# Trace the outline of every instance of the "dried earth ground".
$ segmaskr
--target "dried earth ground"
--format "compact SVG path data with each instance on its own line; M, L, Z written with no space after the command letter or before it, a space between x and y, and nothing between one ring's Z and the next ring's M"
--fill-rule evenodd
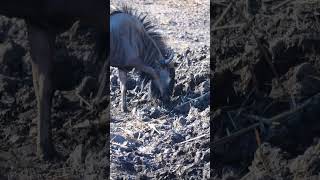
M146 99L146 90L139 94L132 90L127 92L129 113L122 113L120 109L120 90L117 70L112 67L110 80L111 96L111 175L111 179L180 179L209 179L210 153L209 115L210 111L209 100L210 95L209 72L209 40L209 1L198 1L192 0L188 1L156 0L128 1L112 0L111 4L118 7L125 3L139 12L148 14L148 18L156 25L167 41L169 47L175 50L176 76L176 84L171 104L166 108L162 105ZM129 83L130 89L134 89L138 79L135 74L131 74Z
M319 113L320 101L319 97L320 87L319 75L320 29L320 2L311 0L292 1L276 0L254 1L222 1L212 1L211 8L212 21L211 32L211 59L214 75L212 80L213 92L212 110L213 112L211 134L212 142L212 158L213 165L211 171L213 179L253 179L257 180L268 179L320 179L319 139L320 129ZM252 3L247 10L246 2Z

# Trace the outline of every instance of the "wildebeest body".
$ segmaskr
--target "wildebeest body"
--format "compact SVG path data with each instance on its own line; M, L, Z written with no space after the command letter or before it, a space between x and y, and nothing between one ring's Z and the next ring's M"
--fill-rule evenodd
M154 31L154 27L149 21L145 21L146 16L138 15L131 9L127 7L123 7L123 8L112 13L110 17L110 65L118 68L119 72L120 85L121 91L122 111L127 111L126 100L126 92L127 72L134 68L142 73L142 75L151 79L152 83L153 91L159 91L156 93L163 101L168 101L173 90L174 78L174 69L171 65L172 55L166 60L164 55L167 51L165 44L160 35Z
M98 54L97 59L105 60L109 48L108 31L109 17L107 1L103 0L0 0L0 14L10 17L15 17L24 19L27 25L28 35L32 59L31 63L32 67L33 82L37 101L38 119L37 142L37 152L38 156L45 158L51 157L54 152L51 137L51 125L50 121L52 96L54 91L54 88L52 84L53 74L53 59L55 38L57 34L67 30L75 21L80 20L81 23L94 27L97 35L96 44L96 54ZM103 75L104 68L102 68L102 73Z
M143 44L141 36L142 36L144 32L144 28L141 23L138 22L136 18L132 16L128 16L128 15L124 13L114 14L111 18L110 26L112 35L110 39L110 45L111 49L110 53L111 59L110 65L118 68L123 70L130 67L133 68L128 60L131 58L138 57L142 54L143 48Z

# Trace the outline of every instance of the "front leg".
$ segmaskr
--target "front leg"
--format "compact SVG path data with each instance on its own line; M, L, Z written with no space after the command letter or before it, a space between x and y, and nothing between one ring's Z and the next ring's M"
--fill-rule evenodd
M120 85L121 95L121 101L122 105L121 109L123 112L127 112L126 96L127 87L126 83L127 85L127 74L126 72L119 69L118 68L119 74Z
M51 123L50 119L51 111L51 105L53 92L52 81L52 58L53 56L52 51L54 40L54 36L46 31L30 24L28 24L28 36L31 50L32 62L33 81L34 85L35 92L37 99L38 120L37 127L37 156L42 159L47 159L51 157L55 151L52 144L51 135Z

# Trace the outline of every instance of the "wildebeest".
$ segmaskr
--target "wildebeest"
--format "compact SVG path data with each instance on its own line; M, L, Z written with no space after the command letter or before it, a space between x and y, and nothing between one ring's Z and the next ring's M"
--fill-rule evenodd
M122 111L127 111L126 98L126 92L127 72L133 69L140 71L143 78L147 78L152 80L150 93L164 101L168 101L173 90L175 74L173 64L171 63L173 54L172 51L168 53L168 49L165 44L163 38L155 30L154 26L151 22L146 20L146 16L138 13L127 6L123 6L111 13L110 20L110 65L118 68L120 84L122 105L121 108ZM167 58L165 58L165 54L169 54Z
M52 85L53 71L53 62L54 44L56 35L67 30L74 23L80 19L81 24L85 24L94 28L97 34L96 49L97 58L101 60L105 60L107 55L107 51L109 48L108 29L109 21L109 8L106 0L102 0L0 0L0 15L4 15L10 17L23 18L27 24L28 38L30 46L32 61L32 68L33 82L37 103L38 116L37 129L37 153L38 157L46 159L51 157L55 152L51 137L51 125L50 120L52 96L53 96L54 88Z

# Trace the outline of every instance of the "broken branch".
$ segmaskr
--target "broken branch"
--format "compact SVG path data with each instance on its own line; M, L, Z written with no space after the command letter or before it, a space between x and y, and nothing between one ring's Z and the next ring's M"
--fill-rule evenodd
M213 25L212 27L214 27L212 29L214 30L219 23L221 22L224 17L228 12L231 8L234 2L233 0L224 11L218 19Z
M199 139L208 135L210 134L204 134L199 136L198 136L194 138L189 139L185 141L178 143L178 145L186 143L192 141Z
M302 110L308 105L310 104L315 97L320 97L320 92L309 99L307 100L299 106L294 109L286 111L270 118L266 118L250 115L252 116L246 116L249 117L256 119L254 120L259 120L260 122L254 124L246 128L244 128L230 135L219 139L214 142L213 143L213 147L217 146L218 145L226 143L241 135L246 133L251 130L252 130L261 125L261 122L268 124L270 124L274 122L278 122L293 114Z

